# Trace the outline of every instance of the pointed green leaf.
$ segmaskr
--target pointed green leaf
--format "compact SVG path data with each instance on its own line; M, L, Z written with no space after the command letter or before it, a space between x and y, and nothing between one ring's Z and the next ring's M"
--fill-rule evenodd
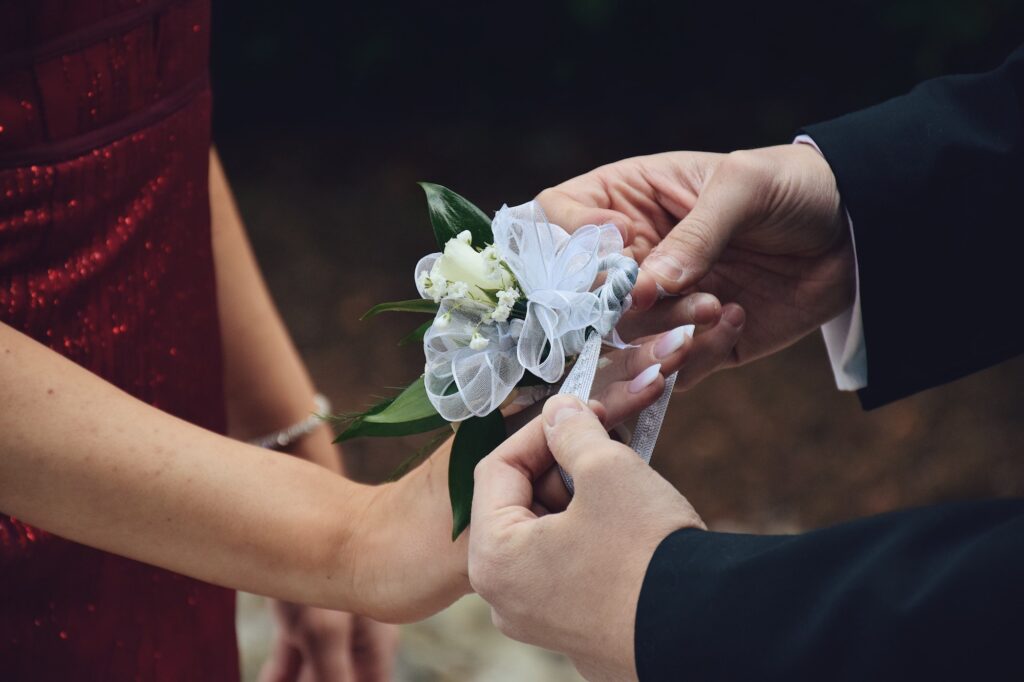
M382 401L354 419L334 442L340 442L358 437L380 437L401 436L431 431L446 425L448 422L439 415L427 397L423 376L421 376L395 398Z
M435 315L439 307L437 303L427 299L412 299L410 300L380 303L374 306L361 316L361 320L367 319L384 312L406 312L423 313Z
M430 218L439 249L443 251L447 242L464 230L469 230L472 235L473 245L479 249L494 242L491 226L491 221L483 211L463 197L441 185L425 182L420 183L426 195Z
M404 337L398 342L398 346L403 346L423 340L426 332L433 323L433 320L429 320L421 325Z
M483 417L472 417L460 423L451 450L449 469L449 492L453 516L453 533L452 537L453 543L469 524L472 504L474 481L474 470L478 462L503 442L507 437L505 421L499 409Z

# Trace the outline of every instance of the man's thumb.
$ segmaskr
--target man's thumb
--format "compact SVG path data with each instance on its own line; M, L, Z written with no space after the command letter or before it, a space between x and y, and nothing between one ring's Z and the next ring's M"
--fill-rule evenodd
M642 270L652 276L667 293L677 294L695 285L711 270L739 226L745 213L748 196L741 184L722 178L721 167L712 177L701 193L691 211L672 230L642 263Z
M568 472L572 474L581 457L584 457L610 442L610 437L596 414L586 405L572 396L558 395L548 400L543 409L544 430L549 449L557 462Z

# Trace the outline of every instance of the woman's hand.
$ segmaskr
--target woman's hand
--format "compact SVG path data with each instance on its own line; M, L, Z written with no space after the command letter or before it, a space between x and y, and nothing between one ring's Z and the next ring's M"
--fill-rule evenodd
M260 682L325 682L339 680L358 682L384 682L391 680L398 643L397 626L379 623L368 618L342 612L277 601L274 605L277 627L270 655L260 673Z

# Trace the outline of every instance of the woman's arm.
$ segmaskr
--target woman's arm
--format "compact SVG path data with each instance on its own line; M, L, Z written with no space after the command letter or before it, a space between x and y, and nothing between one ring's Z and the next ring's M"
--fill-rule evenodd
M447 467L447 450L443 448L429 463L395 485L375 488L354 483L307 462L254 447L209 432L140 402L6 325L0 327L0 510L69 539L215 583L281 598L396 620L420 617L441 607L469 589L464 574L464 544L442 544L450 519L446 491L436 483L438 467ZM400 550L423 546L424 539L404 535L409 512L436 525L439 541L428 546L443 553L422 561L417 581L400 582L401 571L386 585L379 585L380 566L391 563L388 547L378 541L387 537Z

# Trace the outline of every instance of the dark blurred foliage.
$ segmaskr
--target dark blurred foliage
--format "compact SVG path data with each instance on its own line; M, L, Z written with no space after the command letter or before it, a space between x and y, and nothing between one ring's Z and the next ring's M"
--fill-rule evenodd
M393 345L417 320L394 317L359 323L358 316L377 301L413 297L412 266L433 244L417 179L443 183L470 197L486 211L526 200L545 187L620 157L676 149L723 150L788 142L800 125L826 119L904 92L922 79L947 73L983 70L999 63L1024 37L1024 3L1007 0L897 0L893 2L655 2L635 0L549 0L545 2L471 2L283 3L266 0L214 0L215 134L270 287L317 382L341 410L356 410L385 387L408 383L422 368L422 352ZM1024 494L1024 407L1021 402L1024 362L1018 360L870 413L862 412L853 396L836 392L821 340L815 334L793 348L749 367L718 374L673 402L654 464L684 491L711 523L768 529L810 526L902 506L966 497ZM413 443L357 441L345 448L352 473L379 481L410 452ZM955 352L962 311L950 311L950 320L936 320L936 342Z

